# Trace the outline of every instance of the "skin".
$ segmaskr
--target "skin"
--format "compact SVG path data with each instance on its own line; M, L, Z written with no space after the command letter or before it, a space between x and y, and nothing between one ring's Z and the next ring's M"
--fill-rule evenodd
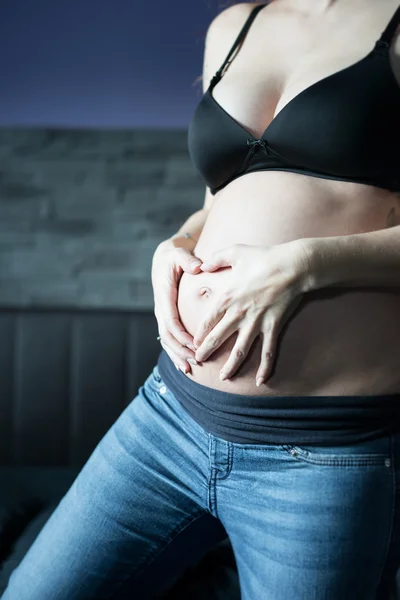
M396 393L400 388L400 378L395 357L400 354L400 341L395 333L400 327L399 290L385 289L319 290L305 295L278 335L274 368L260 388L255 384L265 352L260 334L244 356L238 356L236 373L222 381L219 374L231 360L237 332L220 345L214 339L212 354L205 338L212 333L210 326L223 293L235 286L235 269L229 265L212 271L200 271L196 274L183 273L179 284L177 304L182 324L197 342L206 342L197 356L203 361L192 366L186 376L215 389L251 395L347 395ZM399 3L389 0L378 3L369 0L305 1L276 0L259 13L245 41L222 79L213 90L214 99L246 130L258 137L289 101L315 82L356 62L369 52L397 8ZM288 172L267 171L249 174L235 180L213 197L208 217L193 253L204 262L216 252L236 245L259 246L283 245L302 238L344 235L380 230L400 224L400 195L372 186L316 178ZM230 9L208 40L204 88L222 62L243 22L254 5L240 4ZM400 86L400 35L393 39L390 56L393 72ZM354 45L354 31L358 41Z

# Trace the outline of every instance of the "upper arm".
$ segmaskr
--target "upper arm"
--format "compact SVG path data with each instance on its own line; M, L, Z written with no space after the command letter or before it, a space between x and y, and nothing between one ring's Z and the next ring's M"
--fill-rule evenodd
M233 5L221 11L211 22L206 32L204 52L202 77L203 93L208 89L211 79L223 63L229 52L240 30L251 11L257 5L254 3L241 2ZM210 189L206 185L204 204L203 208L209 210L215 197L211 193Z

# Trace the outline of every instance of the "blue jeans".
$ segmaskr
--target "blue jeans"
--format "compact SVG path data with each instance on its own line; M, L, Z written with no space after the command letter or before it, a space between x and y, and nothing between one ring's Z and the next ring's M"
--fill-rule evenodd
M11 577L2 600L69 600L93 598L154 598L173 583L187 567L195 564L214 546L228 535L235 555L243 600L387 600L400 560L399 488L400 482L400 434L350 446L330 447L238 444L227 441L208 433L196 423L166 386L156 365L136 396L105 435Z

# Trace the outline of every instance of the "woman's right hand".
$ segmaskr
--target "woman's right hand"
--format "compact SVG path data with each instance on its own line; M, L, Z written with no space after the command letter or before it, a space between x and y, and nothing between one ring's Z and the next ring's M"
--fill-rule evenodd
M195 350L193 346L193 337L185 329L180 320L177 307L178 289L178 284L183 272L193 274L202 273L200 266L203 262L193 255L191 251L182 247L176 247L171 240L167 239L158 245L153 255L151 275L154 297L154 313L157 320L160 340L162 346L176 366L187 373L191 370L187 359L195 360Z

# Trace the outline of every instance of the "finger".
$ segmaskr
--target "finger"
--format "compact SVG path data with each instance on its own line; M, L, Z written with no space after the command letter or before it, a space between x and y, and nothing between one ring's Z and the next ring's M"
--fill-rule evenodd
M189 359L194 362L191 364L195 364L196 361L195 356L193 351L186 347L180 344L178 340L173 336L166 325L167 324L163 324L159 328L160 342L162 346L167 345L174 354L179 357L181 361L185 361Z
M190 365L187 363L194 364L198 364L193 355L192 351L182 346L172 335L166 328L160 334L160 342L161 346L165 349L170 356L174 363L183 368L184 372L187 372L191 371Z
M180 344L180 345L191 349L194 353L195 349L193 345L193 337L186 331L181 322L179 316L176 299L174 298L175 292L170 293L170 298L163 304L162 309L157 303L154 310L155 315L159 323L159 330L161 324L165 324L165 326Z
M219 268L233 266L235 261L236 253L236 245L232 245L225 248L223 248L212 253L212 256L208 260L204 261L201 266L201 270L213 271Z
M260 336L262 340L261 361L256 376L256 385L258 386L265 382L270 376L273 367L276 347L277 347L276 338L273 327L269 333L261 331Z
M176 369L179 370L183 370L185 373L184 369L185 369L189 368L181 363L179 358L174 355L173 354L173 353L169 351L168 347L163 344L160 339L160 343L163 348L163 349L168 355L170 359L173 363Z
M163 346L164 350L168 355L170 359L173 363L176 369L182 371L186 374L191 371L190 370L190 366L186 363L182 362L179 358L172 354L166 346L165 347Z
M279 313L275 310L275 314L269 310L268 321L264 322L261 328L260 336L262 340L261 360L259 368L256 375L256 384L260 385L266 381L270 376L275 362L275 357L278 340L279 335L284 326L302 301L302 295L293 299L285 300L280 308Z
M221 320L225 315L229 305L230 299L229 294L224 294L217 299L214 305L203 320L199 323L193 339L193 345L197 351L203 343L206 337Z
M200 361L204 361L220 347L238 328L238 322L236 318L230 320L227 314L212 330L210 334L205 338L200 348L196 351L195 358Z
M170 351L166 345L162 344L161 344L164 350L168 355L177 370L181 370L182 371L186 374L191 371L190 367L187 362L181 361L181 359L175 355Z
M240 329L235 343L232 349L228 360L220 371L220 379L222 380L227 379L234 375L234 374L245 359L249 352L252 345L258 334L255 330L254 325L248 330Z
M171 272L167 281L167 285L158 288L154 296L155 309L154 311L158 320L167 323L168 328L173 335L182 345L187 347L194 351L193 342L193 338L186 330L181 322L177 307L179 275L175 272ZM181 262L187 269L189 264L197 259L182 248L175 248L176 262L176 267L180 267ZM162 298L162 305L157 301Z
M197 272L196 273L200 272L200 269L202 262L200 259L187 250L183 248L175 248L176 263L186 272L191 273Z

